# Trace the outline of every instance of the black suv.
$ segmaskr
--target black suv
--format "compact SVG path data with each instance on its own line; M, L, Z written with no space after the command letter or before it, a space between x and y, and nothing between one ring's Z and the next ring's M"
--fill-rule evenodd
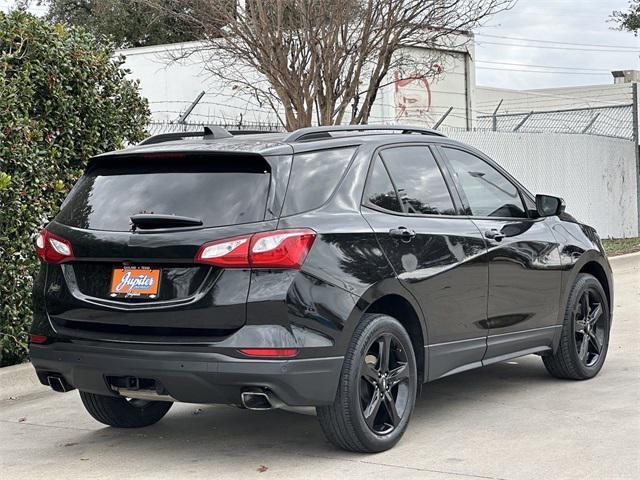
M90 415L113 427L141 427L155 423L165 415L174 401L236 405L251 409L314 407L326 437L336 445L352 451L375 452L393 447L405 431L421 384L458 372L528 354L539 354L549 372L559 378L586 379L595 376L603 365L608 347L613 293L611 271L596 231L565 214L562 199L544 195L534 196L494 162L480 152L431 130L400 126L312 127L291 133L235 136L217 127L205 128L205 133L155 136L135 147L94 157L56 216L37 238L37 251L43 262L34 287L34 321L30 339L30 356L41 382L60 392L77 388Z

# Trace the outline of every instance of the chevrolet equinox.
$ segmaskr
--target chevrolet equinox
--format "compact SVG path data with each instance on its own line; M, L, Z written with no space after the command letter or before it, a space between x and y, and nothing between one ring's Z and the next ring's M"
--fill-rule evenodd
M97 421L115 427L143 427L159 421L175 402L228 404L250 409L313 407L328 441L347 450L373 453L391 448L405 432L421 385L448 375L529 354L539 354L548 372L555 377L579 380L594 377L602 367L608 348L613 293L611 271L596 231L567 214L562 198L532 194L485 154L434 131L412 126L369 126L308 128L285 134L232 135L217 126L198 132L152 136L137 146L94 157L50 224L38 235L35 245L42 264L34 289L34 320L30 337L30 356L40 381L58 391L78 389L84 406Z

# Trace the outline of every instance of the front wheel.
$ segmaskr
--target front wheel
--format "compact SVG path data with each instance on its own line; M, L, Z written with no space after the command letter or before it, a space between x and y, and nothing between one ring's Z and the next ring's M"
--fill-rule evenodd
M122 428L136 428L148 426L154 424L164 417L171 407L173 402L141 400L139 399L128 399L124 397L114 397L101 395L80 391L80 396L85 407L88 412L93 418L102 423L113 427Z
M399 441L407 427L415 402L417 387L417 366L411 340L402 325L392 317L380 314L368 314L363 317L354 334L346 354L336 397L332 405L317 408L318 417L325 436L334 445L349 451L373 453L389 449Z
M544 364L549 373L558 378L582 380L591 378L597 375L604 363L608 349L611 321L609 308L606 295L599 281L590 274L579 274L569 296L566 308L560 343L555 353L543 357Z

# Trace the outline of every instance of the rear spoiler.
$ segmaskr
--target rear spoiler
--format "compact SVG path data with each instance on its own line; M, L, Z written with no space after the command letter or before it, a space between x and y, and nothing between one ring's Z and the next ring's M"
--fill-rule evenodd
M201 137L205 140L213 140L232 137L233 135L223 128L218 126L204 126L204 130L199 132L198 131L184 132L174 132L155 135L149 137L138 144L141 145L149 145L179 140L186 138L197 137Z

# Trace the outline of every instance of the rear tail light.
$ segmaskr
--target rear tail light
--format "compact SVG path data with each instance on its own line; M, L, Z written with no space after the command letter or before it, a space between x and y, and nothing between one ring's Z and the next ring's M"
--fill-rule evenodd
M47 342L48 338L48 337L42 335L30 334L29 337L29 341L30 343L39 344L43 344Z
M300 268L306 257L315 239L315 232L307 229L301 230L284 230L272 232L256 233L252 239L250 253L250 262L252 267L265 267L288 268L296 269Z
M257 233L210 242L201 246L194 261L201 263L205 263L227 268L232 267L248 268L252 267L261 268L278 268L297 269L301 267L316 237L316 233L310 229L293 229Z
M69 241L49 232L46 230L42 230L39 234L36 240L36 250L39 257L45 262L57 264L73 260L74 257L72 247Z
M239 351L244 354L248 356L267 357L274 357L287 358L296 356L298 354L299 350L295 348L248 348L244 349L240 349Z
M250 240L250 236L238 237L207 243L201 246L196 256L196 261L226 267L244 267L248 264Z

